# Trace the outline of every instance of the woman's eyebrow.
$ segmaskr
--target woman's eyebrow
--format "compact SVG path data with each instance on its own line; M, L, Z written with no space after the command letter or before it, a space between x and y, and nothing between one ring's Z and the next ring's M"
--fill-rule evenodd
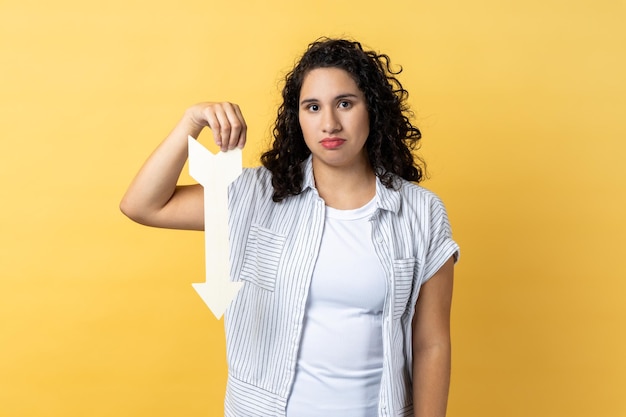
M334 102L335 101L347 98L356 98L360 97L356 94L350 93L344 93L346 94L341 94L333 98ZM314 102L319 102L319 99L313 98L305 98L300 101L300 105L308 104Z
M307 98L300 101L300 105L306 104L314 102L317 102L318 100L314 98Z
M335 97L335 100L339 100L347 98L358 98L360 97L356 94L350 93L345 93L347 94L342 94Z

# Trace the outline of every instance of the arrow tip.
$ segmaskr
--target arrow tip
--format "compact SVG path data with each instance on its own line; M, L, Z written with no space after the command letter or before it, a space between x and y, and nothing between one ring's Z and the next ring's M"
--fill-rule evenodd
M220 319L236 295L243 285L243 282L233 282L227 281L225 282L216 282L194 283L192 285L196 291L218 320Z

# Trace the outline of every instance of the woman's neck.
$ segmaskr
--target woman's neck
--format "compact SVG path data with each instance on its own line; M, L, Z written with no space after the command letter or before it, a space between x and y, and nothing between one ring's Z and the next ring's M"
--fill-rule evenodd
M376 194L376 177L369 163L361 164L338 168L320 164L316 164L314 159L313 164L313 173L317 190L319 194L325 202L327 206L338 209L355 209L363 206L371 200Z

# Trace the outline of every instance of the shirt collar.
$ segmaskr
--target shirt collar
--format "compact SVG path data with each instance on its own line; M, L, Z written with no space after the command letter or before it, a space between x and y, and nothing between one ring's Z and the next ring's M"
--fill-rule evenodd
M377 207L383 210L391 211L396 214L399 212L401 205L401 196L399 190L404 185L401 179L397 177L394 180L394 188L388 188L381 182L378 176L376 178L376 187Z
M312 161L312 154L302 163L302 167L304 176L302 186L302 191L305 191L308 187L316 191L314 178L313 174Z

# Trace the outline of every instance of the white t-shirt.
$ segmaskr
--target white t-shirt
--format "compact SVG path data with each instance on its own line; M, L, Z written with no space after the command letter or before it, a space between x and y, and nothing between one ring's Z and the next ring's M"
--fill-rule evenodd
M386 290L385 272L375 252L371 235L372 231L370 219L376 208L375 199L361 208L353 210L338 210L326 206L326 217L320 250L313 274L307 302L304 325L294 383L287 407L287 417L371 417L377 415L380 385L383 364L382 315Z

